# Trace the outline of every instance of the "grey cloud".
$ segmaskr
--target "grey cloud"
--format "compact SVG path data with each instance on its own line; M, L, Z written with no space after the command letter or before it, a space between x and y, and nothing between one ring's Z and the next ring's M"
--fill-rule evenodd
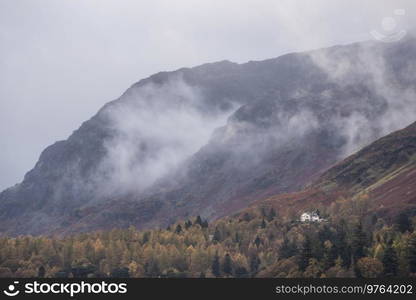
M365 84L370 88L372 93L378 96L378 101L368 101L364 92L358 102L359 106L366 105L365 109L357 110L350 115L346 116L335 115L332 119L332 123L343 134L346 141L342 157L349 155L378 138L405 127L416 120L416 91L414 85L405 83L415 81L416 68L414 64L408 64L400 78L391 65L387 65L386 56L387 54L390 64L395 61L393 55L413 55L409 53L389 53L389 45L382 47L374 41L357 45L356 57L341 52L336 47L325 51L311 52L310 56L316 65L323 70L334 83L344 89L356 87ZM374 112L366 116L362 111Z
M190 86L183 81L180 76L161 85L149 83L128 93L121 104L116 103L105 108L102 113L104 117L108 118L113 137L105 142L106 155L93 178L95 182L101 186L100 191L105 195L130 192L141 192L158 180L172 171L209 141L213 130L224 125L228 116L234 111L236 106L230 105L228 110L216 110L206 111L204 105L204 95L198 88Z

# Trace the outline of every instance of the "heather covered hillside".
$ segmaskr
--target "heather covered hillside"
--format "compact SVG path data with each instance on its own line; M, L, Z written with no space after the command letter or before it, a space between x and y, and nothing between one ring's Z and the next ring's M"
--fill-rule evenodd
M385 217L390 221L403 211L414 216L416 212L416 166L415 162L416 148L416 122L407 127L390 134L378 140L325 171L315 182L299 192L272 196L255 202L253 206L269 204L286 215L293 215L299 211L319 207L323 208L330 206L335 207L346 199L366 198L369 209L372 213Z

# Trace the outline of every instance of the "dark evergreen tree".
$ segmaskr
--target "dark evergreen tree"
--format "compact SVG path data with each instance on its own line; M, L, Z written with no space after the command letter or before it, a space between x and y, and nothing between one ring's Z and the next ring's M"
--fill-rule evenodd
M397 276L398 272L398 258L395 250L393 247L391 242L389 242L387 247L384 252L384 254L382 260L384 270L383 272L384 276L388 277L392 277Z
M122 267L124 268L117 268L112 270L110 274L110 277L113 278L128 278L130 277L129 270L127 267Z
M296 255L297 253L297 249L296 244L291 242L285 237L282 244L281 245L278 252L279 254L279 258L281 259L285 259Z
M197 224L201 226L202 227L203 222L201 217L198 215L195 221L195 224Z
M208 228L209 225L207 220L205 220L203 221L201 226L203 227L201 228Z
M188 229L192 226L192 222L189 220L185 222L185 229Z
M309 236L306 236L304 241L302 245L301 252L299 256L298 263L299 269L302 271L306 271L304 270L308 267L310 259L313 258L312 251L312 247L311 238L310 240Z
M410 232L412 228L412 224L409 217L406 213L403 212L399 214L396 219L396 225L398 230L403 233L407 231L409 231Z
M261 207L261 217L264 218L267 216L266 208L264 207L265 206Z
M326 270L334 266L335 264L335 260L337 259L338 255L336 247L333 244L332 246L328 248L324 248L323 255L323 264L324 270Z
M330 229L328 225L324 224L326 225L323 225L323 228L318 231L318 237L320 242L323 243L328 240L331 241L333 240L333 233Z
M409 266L409 271L412 273L416 273L416 235L414 232L410 238L407 249L407 255Z
M252 275L254 275L258 272L261 262L261 261L258 255L256 254L252 254L250 257L250 270Z
M232 275L233 271L233 263L230 255L227 253L224 258L224 260L222 268L223 273L227 275Z
M144 232L142 239L142 245L148 242L150 238L150 232L146 231L147 232Z
M373 214L371 218L371 223L373 226L377 223L378 219L377 215L375 214Z
M151 258L148 262L146 262L144 266L145 274L148 277L155 278L160 277L161 274L158 261L155 259Z
M265 229L267 225L264 219L263 218L260 226L260 228Z
M247 269L244 267L240 266L235 269L235 277L238 278L247 278L249 275Z
M220 230L219 231L218 227L216 227L214 233L212 241L215 242L221 242L222 238L222 236Z
M259 247L261 243L261 239L258 237L260 236L256 236L254 243L256 246L257 247Z
M247 212L245 213L244 213L243 217L243 221L248 222L250 222L252 219L251 215Z
M357 263L361 258L365 257L366 236L363 230L361 221L355 227L353 233L351 245L352 253L352 260L354 264L354 270L356 277L360 278L362 277L360 269L357 267Z
M175 232L178 234L182 232L182 227L179 223L176 227Z
M347 226L346 221L342 219L338 225L336 227L336 234L334 238L334 245L338 254L338 255L342 260L342 267L346 268L347 269L350 267L352 254L351 253L351 248L347 241Z
M267 219L269 222L273 221L276 216L276 212L275 212L274 208L271 208L267 217Z
M361 258L365 256L366 236L363 230L361 222L359 222L354 229L352 240L352 253L355 264Z
M234 242L239 245L240 244L241 240L240 234L237 232L236 231L234 238Z
M95 266L90 264L84 265L80 264L76 264L73 268L72 266L70 273L71 272L74 278L86 278L90 275L96 272L96 268Z
M38 270L38 278L44 278L46 273L46 271L44 267L45 266L40 266Z
M213 260L211 268L212 274L216 277L220 277L221 273L220 263L220 259L218 255L218 253L216 253Z

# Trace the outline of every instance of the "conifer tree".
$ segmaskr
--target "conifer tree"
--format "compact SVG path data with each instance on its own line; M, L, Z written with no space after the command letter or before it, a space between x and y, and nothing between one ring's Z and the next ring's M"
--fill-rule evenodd
M195 224L197 224L201 226L202 228L202 222L203 224L202 218L198 215L195 221Z
M218 255L218 253L216 253L213 260L211 268L212 272L212 274L216 277L220 277L221 273L220 263L220 259Z
M307 235L302 245L301 252L299 258L298 265L300 270L303 271L308 267L311 258L312 259L313 258L312 253L312 247L310 238Z
M282 244L281 245L278 252L280 260L281 259L285 259L293 256L296 255L297 250L295 244L290 242L287 238L288 237L285 237Z
M261 243L261 238L260 240L259 236L256 236L256 238L254 242L254 244L257 246L255 247L259 247Z
M192 222L189 220L185 222L185 229L188 229L192 226Z
M274 221L272 220L276 217L276 213L274 209L275 208L271 208L268 215L267 219L269 222Z
M361 258L365 256L366 235L363 231L361 222L359 222L356 226L353 233L352 244L353 258L356 263L360 258Z
M179 223L176 227L175 232L176 233L178 234L182 232L182 227Z
M202 223L201 227L204 228L208 228L209 225L207 220L204 220Z
M407 231L411 231L412 225L411 220L410 222L409 216L405 213L403 212L399 214L396 220L396 225L398 230L403 233Z
M252 254L250 257L250 270L252 275L254 275L258 272L261 262L261 261L257 254Z
M248 272L246 268L242 266L238 266L235 270L235 277L240 278L244 278L248 277Z
M224 260L222 268L223 273L228 275L232 275L233 268L232 265L233 264L232 261L231 256L227 253L224 258Z
M217 228L219 227L216 227L214 232L213 239L212 238L213 242L220 242L221 240L221 233L219 229Z
M408 254L407 255L409 266L409 271L412 273L416 273L416 233L413 233L409 240L407 250Z
M387 248L385 249L382 261L384 270L383 273L384 275L389 277L396 276L397 276L398 272L398 258L395 250L393 247L391 242L389 242Z
M38 272L38 278L44 278L45 276L46 271L44 266L43 265L39 267Z

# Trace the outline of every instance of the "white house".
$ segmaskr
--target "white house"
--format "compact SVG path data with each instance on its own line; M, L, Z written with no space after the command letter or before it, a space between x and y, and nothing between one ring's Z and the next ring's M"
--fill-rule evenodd
M324 220L325 219L320 218L320 217L317 212L305 212L301 215L300 220L302 222L320 222Z

